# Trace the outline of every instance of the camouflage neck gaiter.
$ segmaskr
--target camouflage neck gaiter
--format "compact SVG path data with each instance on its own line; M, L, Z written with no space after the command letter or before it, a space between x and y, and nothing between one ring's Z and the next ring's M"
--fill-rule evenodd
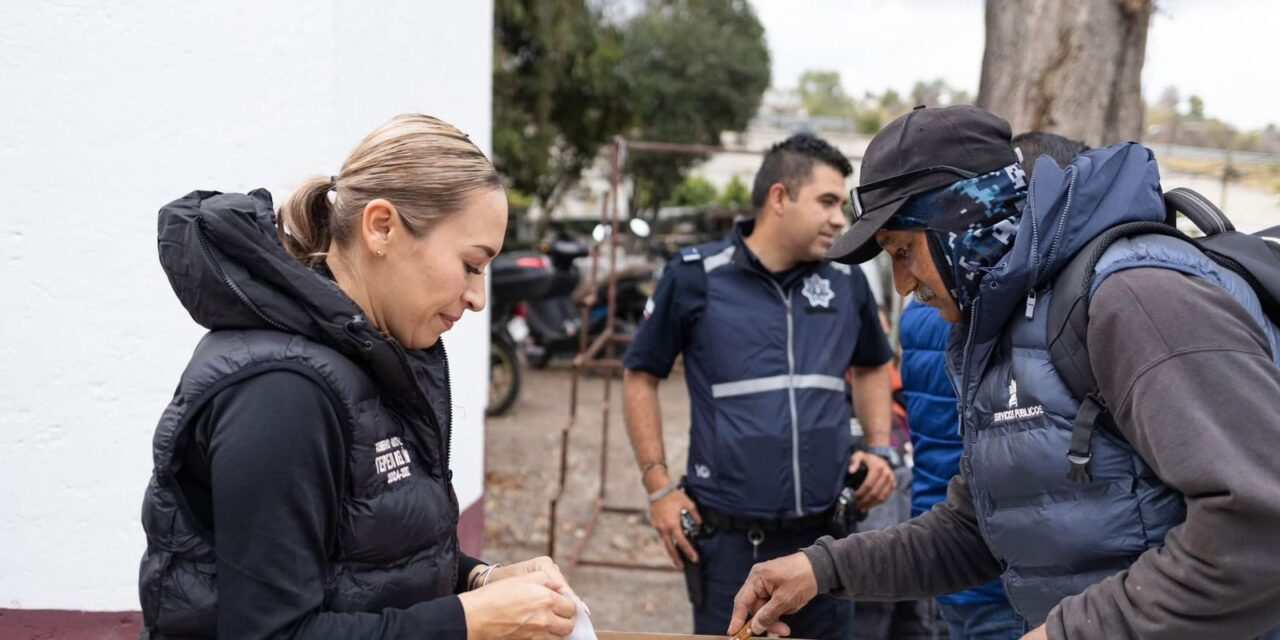
M978 294L982 277L1011 247L1019 225L1027 191L1026 176L1021 166L1015 163L998 170L914 196L883 227L888 230L923 230L928 234L931 256L952 296L963 313L967 313Z

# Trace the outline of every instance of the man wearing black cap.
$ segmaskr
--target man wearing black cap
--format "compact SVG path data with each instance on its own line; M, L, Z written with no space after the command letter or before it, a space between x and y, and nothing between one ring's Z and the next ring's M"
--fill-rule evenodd
M828 255L839 262L861 262L884 250L892 256L896 290L932 306L955 325L948 346L948 373L958 393L964 456L945 503L896 529L821 541L799 553L755 567L736 597L731 633L754 611L753 628L787 631L776 619L819 593L887 600L927 597L969 588L1000 576L1012 604L1029 623L1031 638L1247 638L1266 633L1280 622L1280 563L1274 551L1280 527L1280 460L1264 447L1280 438L1280 331L1262 314L1252 289L1191 247L1149 235L1120 240L1103 254L1092 277L1087 346L1099 393L1083 399L1072 397L1048 354L1047 308L1057 273L1091 240L1120 223L1165 219L1157 169L1150 151L1132 142L1082 154L1065 169L1041 158L1030 185L1011 146L1007 122L971 106L915 110L887 126L870 144L855 193L856 221ZM1099 409L1111 417L1080 444L1072 439L1077 413L1087 422Z

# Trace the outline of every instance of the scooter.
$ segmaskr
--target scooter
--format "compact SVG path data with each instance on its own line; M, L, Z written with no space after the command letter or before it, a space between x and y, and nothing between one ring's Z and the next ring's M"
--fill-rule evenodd
M582 321L581 308L588 305L587 323L588 343L604 331L608 313L608 281L602 281L593 292L575 295L582 278L577 262L590 254L590 247L577 241L561 239L542 247L555 269L555 283L542 299L531 299L525 304L530 333L523 346L528 363L536 369L544 368L554 357L577 354L581 346ZM618 273L615 310L615 334L631 335L642 321L645 307L655 287L653 267L645 265L623 269ZM597 244L603 241L596 237Z
M543 296L530 298L524 305L529 329L528 338L523 341L524 352L530 365L536 369L544 368L558 354L570 354L578 352L581 327L581 318L574 293L581 281L581 273L575 261L589 255L590 249L587 245L568 239L560 239L543 246L544 255L554 270L553 282Z
M614 330L616 335L632 335L643 319L646 306L655 289L655 270L648 266L637 266L619 270L616 288ZM589 313L590 335L594 337L604 330L608 312L608 281L601 283L592 301L592 305Z
M546 296L555 283L555 272L549 258L542 253L525 251L499 254L491 264L491 336L489 404L486 413L491 416L503 415L511 409L518 399L523 377L523 359L519 346L529 337L529 329L523 310L525 301Z
M630 336L637 330L645 315L646 308L656 288L656 280L662 266L669 258L663 254L661 246L650 245L647 249L648 259L642 263L620 268L616 276L614 319L614 334L621 336ZM608 281L604 280L590 302L590 332L593 338L603 332L608 317ZM650 225L641 218L631 218L624 229L637 238L642 239L648 238L651 233ZM602 224L593 229L592 238L602 246L613 233L609 226Z

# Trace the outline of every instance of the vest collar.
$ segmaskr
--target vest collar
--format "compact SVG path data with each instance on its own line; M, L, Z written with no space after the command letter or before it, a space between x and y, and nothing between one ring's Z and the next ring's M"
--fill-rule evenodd
M806 277L823 266L826 261L819 261L803 262L785 272L782 278L778 278L776 273L769 271L750 248L745 239L753 233L756 221L753 217L735 222L731 236L732 242L736 248L731 259L733 264L738 267L767 279L771 282L778 283L784 290L789 289Z

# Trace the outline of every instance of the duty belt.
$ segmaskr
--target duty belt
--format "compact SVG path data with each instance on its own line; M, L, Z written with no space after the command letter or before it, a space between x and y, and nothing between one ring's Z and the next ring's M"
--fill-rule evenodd
M821 528L829 528L831 515L829 512L789 519L774 519L740 518L705 507L699 506L699 510L704 526L719 530L739 530L743 531L758 530L765 533L780 532L792 532L803 531Z

